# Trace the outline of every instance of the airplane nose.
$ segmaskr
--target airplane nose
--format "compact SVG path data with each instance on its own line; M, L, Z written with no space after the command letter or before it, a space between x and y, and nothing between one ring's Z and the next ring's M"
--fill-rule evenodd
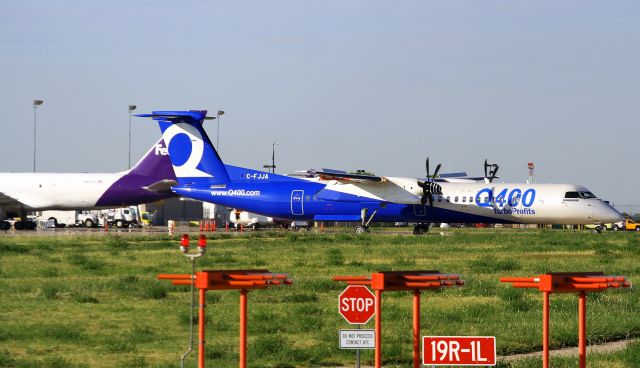
M595 217L598 222L603 223L615 223L623 220L624 219L621 213L611 206L605 203L602 203L595 212Z

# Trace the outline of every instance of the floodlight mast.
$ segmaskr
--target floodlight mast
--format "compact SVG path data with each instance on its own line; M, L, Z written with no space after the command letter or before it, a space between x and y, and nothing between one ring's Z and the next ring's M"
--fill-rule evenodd
M275 146L279 145L279 143L278 141L274 141L272 147L272 164L270 165L263 165L263 168L267 169L271 169L271 173L275 173L275 167L276 169L275 160Z
M130 105L128 106L129 118L129 132L128 130L129 138L128 157L128 167L130 170L131 166L131 123L132 111L136 109L138 107L135 105Z
M41 100L35 99L34 101L33 99L34 117L34 121L33 142L33 172L36 172L36 148L37 144L36 139L37 115L36 110L37 112L37 107L43 104L43 100Z

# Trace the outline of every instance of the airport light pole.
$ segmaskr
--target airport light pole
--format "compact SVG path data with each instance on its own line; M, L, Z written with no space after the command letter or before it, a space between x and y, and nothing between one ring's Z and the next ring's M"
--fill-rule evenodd
M34 116L34 122L33 143L33 172L36 172L36 138L37 116L37 107L43 104L43 100L33 100Z
M271 169L272 173L275 173L275 167L276 169L275 160L275 146L280 144L279 143L278 141L274 141L272 147L272 164L270 165L263 165L263 168L267 169Z
M129 120L129 135L128 164L129 170L131 167L131 123L132 111L133 111L138 107L135 105L130 105L128 106Z
M224 115L225 112L222 110L218 110L216 117L217 117L217 134L216 147L216 151L218 151L218 155L220 153L219 150L219 141L220 123L220 116Z

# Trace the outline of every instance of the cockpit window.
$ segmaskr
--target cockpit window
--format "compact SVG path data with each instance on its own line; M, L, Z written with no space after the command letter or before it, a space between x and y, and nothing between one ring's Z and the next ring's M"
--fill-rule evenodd
M576 191L574 192L566 192L565 197L565 199L576 199L580 198L585 199L590 199L597 198L593 193L586 191L582 191L578 192Z

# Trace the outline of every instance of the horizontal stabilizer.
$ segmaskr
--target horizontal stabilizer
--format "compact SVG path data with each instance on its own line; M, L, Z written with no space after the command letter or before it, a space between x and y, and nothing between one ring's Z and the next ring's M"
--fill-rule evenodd
M171 187L176 186L178 181L165 179L154 183L148 186L143 187L143 189L153 192L171 192Z
M213 119L206 117L207 111L205 110L191 110L187 111L154 111L150 114L141 114L133 115L139 117L149 117L155 120L168 120L166 121L184 120L186 119L200 122L203 120Z

